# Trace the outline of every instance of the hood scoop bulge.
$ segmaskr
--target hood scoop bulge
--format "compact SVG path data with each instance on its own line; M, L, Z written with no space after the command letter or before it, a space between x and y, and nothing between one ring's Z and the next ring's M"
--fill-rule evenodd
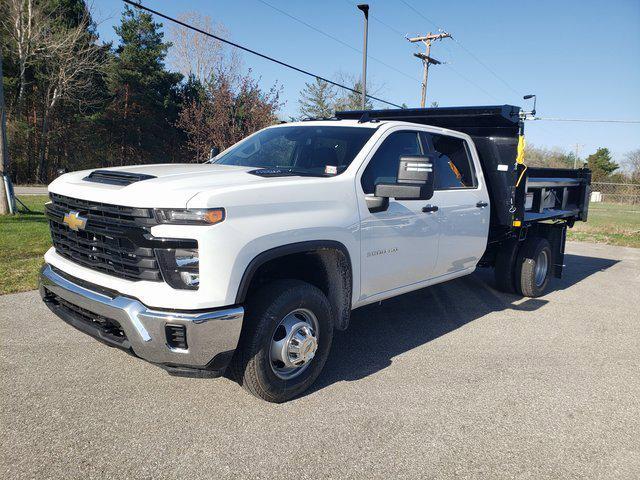
M152 175L119 171L101 170L96 170L83 179L84 181L114 185L124 186L141 181L151 179L156 177Z

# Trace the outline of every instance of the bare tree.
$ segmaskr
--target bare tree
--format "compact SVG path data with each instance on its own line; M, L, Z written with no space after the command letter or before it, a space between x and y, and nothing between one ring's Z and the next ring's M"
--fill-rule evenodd
M536 167L553 168L571 168L573 164L573 157L562 149L557 147L552 149L542 147L538 147L530 143L528 143L525 148L525 157L527 165Z
M277 122L277 112L283 104L280 99L281 89L276 85L267 91L261 90L256 80L252 78L250 71L236 80L223 72L218 71L206 85L205 98L187 105L181 111L177 125L187 133L187 146L195 155L195 161L207 160L210 149L215 146L223 149L237 142L256 131Z
M636 149L625 154L624 165L632 182L636 183L640 183L640 149Z
M338 89L334 107L335 111L344 110L360 110L362 107L362 94L342 89ZM362 91L361 79L351 74L340 71L335 76L337 82L350 87L359 92ZM366 91L371 95L381 95L385 88L384 84L381 85L367 78L367 86ZM374 103L369 97L366 101L366 110L374 108Z
M187 77L192 75L203 84L210 80L214 73L222 70L227 74L236 75L239 68L239 58L234 51L229 51L222 42L198 32L186 28L179 25L172 25L169 30L169 38L172 44L169 54L169 59L174 68ZM223 37L228 36L228 32L222 23L214 24L210 16L203 15L194 11L179 14L178 19L199 29Z
M21 112L27 85L26 70L37 54L45 48L42 42L44 36L47 23L41 9L33 4L33 0L6 0L0 12L0 22L2 26L2 30L8 34L12 41L18 61L20 83L18 95L18 112Z
M0 25L9 38L8 47L11 52L16 54L20 81L18 93L16 114L21 117L28 79L27 70L31 66L35 71L35 75L39 78L38 91L42 105L40 135L36 176L41 182L45 180L46 152L51 116L63 101L86 103L94 83L95 74L101 66L102 56L101 51L88 31L90 24L90 16L87 10L74 28L61 28L55 25L57 10L52 11L48 14L44 13L42 3L31 0L5 0L0 9Z
M5 189L5 171L8 171L9 158L7 145L6 130L6 118L3 83L2 56L2 49L0 46L0 215L5 215L10 213L9 203L7 193Z
M90 94L94 84L95 75L101 70L103 57L100 49L87 34L87 29L90 19L87 12L76 27L62 32L55 32L49 28L48 34L43 40L44 48L41 58L40 66L45 80L44 86L42 122L37 177L44 181L45 175L47 139L50 118L59 104L63 101L85 103L88 98L93 98Z

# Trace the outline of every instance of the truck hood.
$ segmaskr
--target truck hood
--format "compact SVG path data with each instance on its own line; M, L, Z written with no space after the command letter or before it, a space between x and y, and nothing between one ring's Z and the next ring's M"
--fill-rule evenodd
M256 167L247 167L207 164L158 164L100 169L96 170L111 172L122 172L127 174L146 175L153 177L144 179L125 185L118 185L86 180L96 169L68 173L54 180L49 186L49 192L76 198L119 205L145 208L149 207L164 208L184 208L189 200L201 191L235 189L259 182L287 181L298 177L266 178L247 173Z

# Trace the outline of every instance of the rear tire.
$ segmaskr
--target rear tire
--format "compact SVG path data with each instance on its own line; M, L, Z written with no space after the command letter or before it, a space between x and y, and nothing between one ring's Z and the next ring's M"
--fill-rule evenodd
M245 324L232 363L233 372L237 381L248 391L259 398L276 403L284 402L300 394L311 386L321 372L329 353L333 335L333 321L329 302L323 292L313 285L297 280L278 280L264 287L248 300L246 306Z
M497 289L506 293L515 293L515 266L517 259L519 247L519 243L517 239L509 239L503 243L496 255L494 270L495 283Z
M534 298L543 295L548 284L553 262L552 251L549 243L546 239L539 237L533 237L526 240L520 249L516 263L515 270L516 290L524 296Z

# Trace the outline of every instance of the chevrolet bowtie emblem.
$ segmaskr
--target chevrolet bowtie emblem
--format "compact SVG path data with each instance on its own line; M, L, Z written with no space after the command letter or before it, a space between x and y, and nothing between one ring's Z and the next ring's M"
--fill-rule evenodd
M63 223L64 223L72 230L76 231L81 230L85 228L87 222L87 218L80 216L80 213L76 211L71 211L64 215Z

